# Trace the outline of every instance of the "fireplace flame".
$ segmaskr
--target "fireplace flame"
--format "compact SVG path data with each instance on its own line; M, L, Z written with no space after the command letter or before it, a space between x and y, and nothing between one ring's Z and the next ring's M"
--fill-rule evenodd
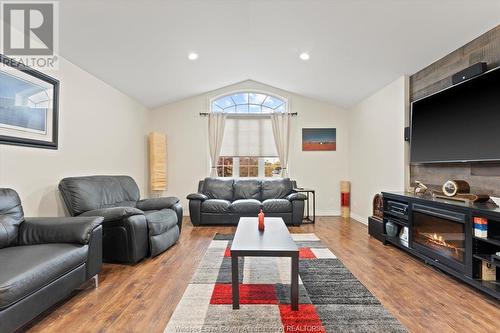
M446 243L441 235L437 235L435 232L432 236L432 239L438 241L438 242L446 244Z
M442 236L435 233L431 235L427 235L429 241L434 244L450 248L454 250L456 252L458 252L458 248L446 242L444 238Z

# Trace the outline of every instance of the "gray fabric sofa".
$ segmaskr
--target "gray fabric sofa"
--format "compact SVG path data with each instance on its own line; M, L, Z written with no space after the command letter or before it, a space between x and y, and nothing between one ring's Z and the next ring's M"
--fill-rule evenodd
M0 333L11 332L18 329L50 307L68 296L86 281L97 276L101 269L102 263L102 217L66 217L54 218L50 217L34 218L25 217L18 194L14 190L2 188L0 192Z
M59 187L65 203L71 215L76 216L100 216L104 218L103 225L103 257L105 262L135 263L149 255L156 256L175 244L179 237L182 225L183 210L178 198L172 197L157 198L140 200L140 192L136 183L130 176L88 176L84 177L72 177L61 180Z
M296 184L288 178L271 179L273 178L255 179L206 178L198 184L198 192L188 195L190 216L193 225L216 225L229 224L236 225L240 217L247 216L257 216L261 208L266 216L281 217L287 225L300 225L303 219L305 195L292 191Z

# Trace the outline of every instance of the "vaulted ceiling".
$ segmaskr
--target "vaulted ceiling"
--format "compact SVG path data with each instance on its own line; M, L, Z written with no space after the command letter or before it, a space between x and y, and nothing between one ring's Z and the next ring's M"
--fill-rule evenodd
M178 0L174 1L146 0L61 0L60 5L60 52L64 57L147 106L152 108L250 78L286 90L343 106L352 105L403 74L411 74L471 40L500 23L500 0L230 0ZM200 54L196 61L191 61L186 57L190 51ZM305 61L299 59L300 52L308 52L311 60Z

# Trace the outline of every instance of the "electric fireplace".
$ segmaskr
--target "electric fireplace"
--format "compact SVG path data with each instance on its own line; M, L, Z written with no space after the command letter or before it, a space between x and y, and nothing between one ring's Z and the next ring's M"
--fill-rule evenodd
M433 259L440 261L450 267L460 271L465 271L466 238L465 231L466 233L465 224L466 218L465 214L460 213L417 204L414 203L412 211L413 218L412 239L414 248L418 251Z
M487 203L465 203L452 200L446 200L420 194L391 192L382 192L383 198L383 210L384 244L394 245L402 250L411 254L428 264L499 300L500 300L500 267L492 255L500 250L500 209L495 205ZM472 224L475 217L485 218L488 222L487 238L474 236ZM407 236L408 240L406 247L402 239ZM497 264L495 276L492 267ZM410 232L405 234L403 227ZM396 236L390 236L397 232Z

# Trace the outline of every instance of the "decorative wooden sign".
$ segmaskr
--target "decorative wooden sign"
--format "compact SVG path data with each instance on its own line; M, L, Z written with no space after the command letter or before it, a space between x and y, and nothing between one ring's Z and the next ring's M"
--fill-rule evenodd
M149 151L150 173L150 183L152 191L161 191L166 190L167 186L167 155L166 136L163 134L155 132L149 133Z

